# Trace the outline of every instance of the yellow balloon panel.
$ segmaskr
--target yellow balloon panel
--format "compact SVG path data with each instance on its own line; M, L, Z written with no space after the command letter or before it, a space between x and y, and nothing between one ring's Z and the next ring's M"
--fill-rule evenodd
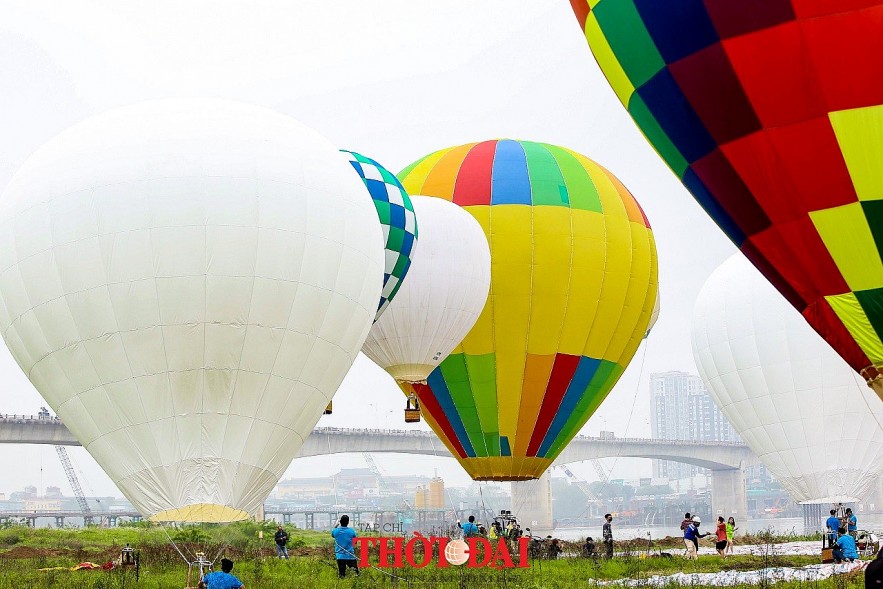
M491 250L492 283L486 307L472 331L424 384L408 385L419 397L426 418L474 479L517 480L539 477L602 401L633 356L647 328L657 295L657 261L651 230L635 199L612 174L587 158L569 150L545 144L500 140L443 150L411 165L398 175L409 193L449 199L467 209L484 228Z

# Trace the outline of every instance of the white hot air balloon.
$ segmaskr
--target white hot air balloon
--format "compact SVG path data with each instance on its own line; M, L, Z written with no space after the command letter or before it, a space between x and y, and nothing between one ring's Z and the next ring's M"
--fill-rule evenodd
M114 110L87 120L58 135L30 157L10 183L0 203L0 325L7 346L39 392L140 513L161 521L232 521L254 514L290 463L356 357L374 317L383 277L382 237L376 214L359 180L331 144L315 132L285 115L228 100L156 100Z
M490 251L482 228L470 214L457 205L442 199L413 195L411 199L420 228L420 244L408 274L396 296L371 329L362 351L400 383L422 382L467 335L485 306L490 285Z
M735 254L712 274L699 295L694 313L692 339L696 364L715 401L740 435L797 502L808 503L857 502L883 470L883 406L873 392L741 254Z

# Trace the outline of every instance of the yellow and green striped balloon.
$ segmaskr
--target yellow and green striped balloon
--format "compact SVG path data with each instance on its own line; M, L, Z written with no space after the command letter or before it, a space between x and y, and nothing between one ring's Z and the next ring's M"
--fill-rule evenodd
M408 193L443 198L463 207L481 223L491 248L491 283L487 304L472 331L429 377L426 384L402 385L406 393L416 392L427 421L475 480L521 480L538 478L596 410L628 365L647 329L657 296L657 258L652 231L638 203L614 175L588 158L565 148L527 141L493 140L439 150L408 166L398 175Z

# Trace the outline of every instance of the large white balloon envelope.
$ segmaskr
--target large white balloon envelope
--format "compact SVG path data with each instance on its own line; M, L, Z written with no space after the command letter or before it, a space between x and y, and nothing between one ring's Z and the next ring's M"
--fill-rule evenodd
M294 457L353 362L374 317L383 277L382 237L376 214L358 178L329 142L297 121L265 109L222 100L170 100L143 103L111 111L74 126L39 149L14 177L0 203L0 327L10 351L40 393L136 508L157 521L232 521L255 513Z
M740 435L796 501L807 503L853 502L859 500L883 470L883 405L871 390L741 254L735 254L712 274L699 294L693 318L692 341L697 366L715 401Z
M411 383L424 381L464 338L475 323L486 303L490 286L490 251L482 228L470 214L457 205L442 199L413 195L411 199L420 228L420 244L407 276L396 296L372 327L362 351L398 381Z

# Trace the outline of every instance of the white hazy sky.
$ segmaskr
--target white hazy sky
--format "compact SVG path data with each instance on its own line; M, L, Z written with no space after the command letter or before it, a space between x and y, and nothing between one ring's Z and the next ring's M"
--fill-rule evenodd
M611 430L620 435L649 435L649 373L670 370L695 371L689 340L689 324L695 298L707 276L735 250L646 143L606 83L587 46L566 0L299 0L225 1L45 0L0 0L0 188L33 151L61 130L95 113L141 100L173 96L218 96L259 104L289 114L320 131L339 147L363 152L395 171L437 148L504 136L565 145L594 159L614 172L640 201L653 226L659 252L662 313L654 331L636 355L630 367L583 433ZM335 397L335 414L321 419L320 426L402 428L403 398L391 378L361 355ZM0 492L9 493L27 484L58 485L70 491L52 447L0 445ZM0 413L34 413L43 402L4 347L0 346ZM380 468L387 473L440 473L450 484L465 485L469 479L452 459L376 455ZM322 476L342 467L364 467L363 457L358 454L294 461L286 476ZM87 493L120 494L82 448L70 449ZM650 476L649 460L606 460L615 478ZM592 481L595 477L590 466L576 466L573 471Z

